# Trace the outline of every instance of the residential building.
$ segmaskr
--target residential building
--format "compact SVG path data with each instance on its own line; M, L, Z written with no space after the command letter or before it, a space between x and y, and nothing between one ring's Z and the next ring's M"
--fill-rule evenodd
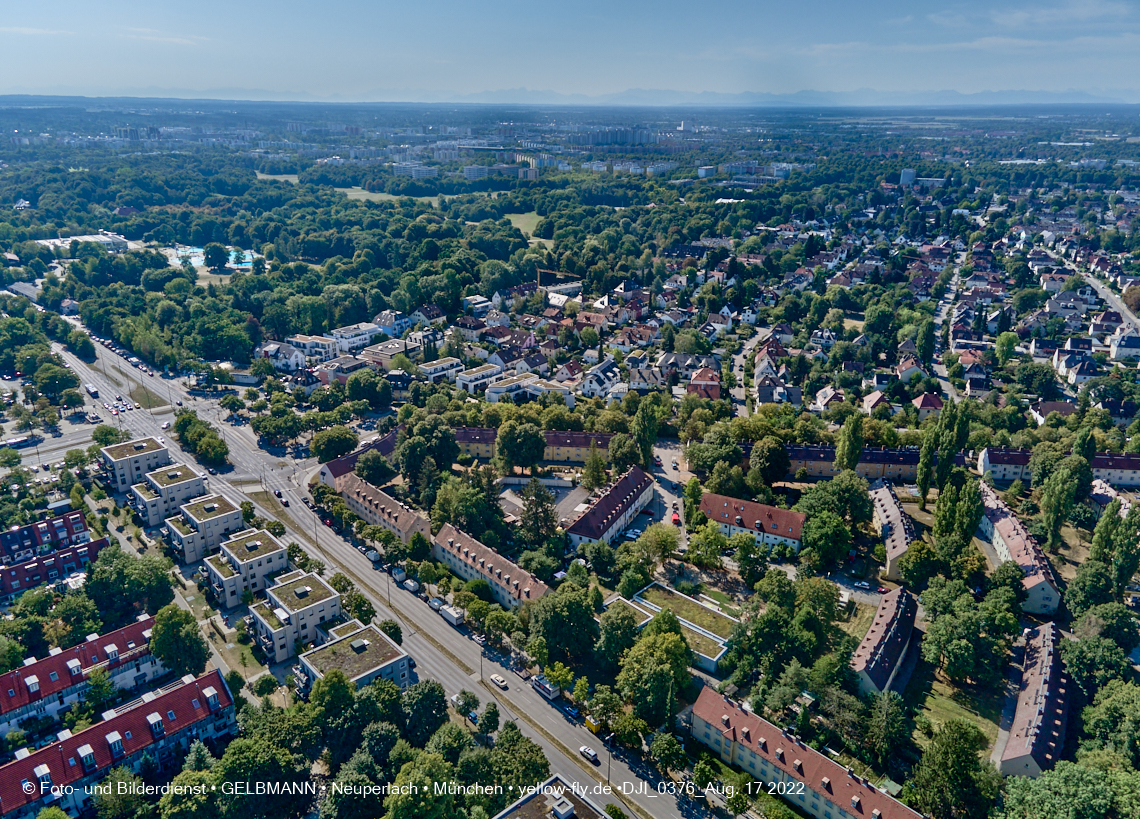
M635 465L613 483L601 491L598 497L566 530L571 543L575 547L582 543L600 541L608 544L632 523L641 510L652 500L654 493L654 479Z
M99 552L109 544L106 537L89 542L70 546L20 562L5 565L0 571L0 604L9 605L25 591L43 584L65 582L70 587L79 587L85 579L85 567L97 558Z
M1121 494L1107 482L1099 479L1094 479L1088 500L1088 504L1095 513L1098 519L1113 501L1119 500L1121 504L1119 514L1121 518L1126 517L1132 506L1132 501Z
M254 358L264 358L270 361L278 371L294 372L307 364L306 354L301 350L285 342L270 341L261 344L255 349Z
M572 409L574 405L574 397L569 387L558 383L542 379L532 373L525 373L497 381L486 387L485 396L488 403L496 403L505 399L518 403L538 399L549 393L561 395L567 407Z
M171 517L166 520L166 529L172 547L180 556L184 564L196 563L217 549L230 533L239 531L245 528L242 512L227 499L217 494L210 494L179 506L181 515Z
M916 538L912 519L904 512L891 483L878 480L870 485L870 495L873 505L873 522L876 530L883 539L886 555L886 565L882 575L885 579L898 582L901 578L899 571L899 562Z
M855 470L858 475L870 481L881 479L897 482L913 482L917 476L917 468L920 452L918 447L908 448L883 448L865 447L861 453L859 463ZM840 472L834 466L835 447L828 445L804 444L792 444L785 447L792 462L788 474L794 476L800 468L804 468L810 478L832 478ZM955 464L965 466L965 460L961 453L955 457Z
M1000 773L1006 776L1037 777L1054 766L1062 754L1066 737L1072 682L1065 670L1060 654L1061 635L1055 623L1050 622L1025 631L1023 658L1019 669L1015 666L1014 670L1019 678L1016 707L1008 733L1001 731L992 758Z
M420 372L432 384L445 380L454 382L458 374L464 371L464 365L459 359L452 357L445 357L432 362L424 363L419 365Z
M373 363L383 370L389 370L394 368L393 359L402 353L409 359L414 359L421 353L422 348L418 343L410 339L392 339L376 343L367 347L361 351L361 356Z
M378 452L388 461L392 461L399 433L405 427L401 424L383 436L368 442L352 453L325 463L318 472L318 478L321 484L335 489L337 479L343 475L353 471L359 457L366 452L374 450Z
M686 387L686 392L705 399L720 400L721 394L720 374L711 368L703 367L693 373Z
M447 321L445 313L437 306L433 304L425 304L416 309L411 315L412 325L421 324L426 326L433 325L446 324Z
M925 393L911 400L917 412L920 423L931 417L937 417L943 406L943 401L936 393Z
M643 395L652 392L668 389L669 385L669 380L665 373L653 366L652 368L630 368L629 373L629 385L631 389Z
M491 301L480 295L475 295L462 298L462 307L476 317L481 317L486 315L493 309L493 305Z
M115 493L126 493L130 486L141 481L145 474L171 462L168 449L154 438L145 437L101 448L101 462L111 488Z
M98 668L105 671L118 690L130 691L148 683L166 672L162 664L150 651L149 644L154 617L143 613L133 623L102 635L89 634L84 642L67 649L53 649L42 659L26 658L22 665L0 676L0 730L4 735L20 728L20 723L30 718L53 719L80 700L87 687L88 676Z
M858 678L860 693L865 696L884 692L892 688L902 667L913 636L917 605L915 598L905 588L899 587L882 596L871 626L852 656L851 666Z
M26 561L38 555L42 556L62 548L86 543L90 541L90 533L83 512L73 511L56 517L20 526L15 526L0 533L0 564L4 565Z
M543 460L547 462L566 463L584 463L588 457L592 443L602 458L608 460L608 449L612 434L569 431L547 431L543 433L546 441Z
M454 430L456 441L461 453L480 460L488 461L494 457L497 437L497 429L487 428L459 427Z
M372 343L374 337L384 331L378 324L369 322L362 322L333 329L326 335L336 342L338 350L342 353L346 353L366 347Z
M493 817L493 819L608 819L609 815L588 796L587 790L579 784L556 773L535 787L526 789L520 797Z
M293 671L297 689L303 696L307 696L313 684L332 671L341 671L359 690L378 679L387 680L404 689L410 684L410 656L387 635L371 624L363 625L356 619L331 628L328 641L300 655Z
M527 601L540 599L549 591L548 586L489 547L448 523L444 525L433 541L432 555L435 560L445 563L450 569L465 580L484 579L489 584L494 600L508 610L512 609Z
M391 338L398 338L415 325L415 320L398 310L385 310L374 317L373 321L383 333Z
M486 324L480 319L470 316L462 316L458 318L453 326L458 329L463 339L468 342L475 343L480 340L486 328Z
M127 502L143 520L145 528L160 526L164 520L176 513L179 507L191 499L206 494L206 484L204 476L195 469L184 464L172 463L165 467L146 473L145 480L130 487Z
M241 604L244 592L256 593L265 590L272 582L271 577L288 569L288 560L286 547L267 531L248 529L222 543L218 554L212 555L205 560L208 582L220 606L225 609Z
M367 358L348 355L342 355L318 365L313 369L323 386L330 386L334 381L346 386L349 377L354 373L366 368L375 369L374 363Z
M297 570L277 577L274 585L266 591L267 599L251 606L249 610L253 618L251 629L256 640L272 663L283 662L296 654L296 647L320 641L319 628L325 623L341 616L341 596L316 574Z
M621 380L621 373L614 359L607 357L592 367L587 371L579 385L578 390L583 396L594 398L606 395L613 386Z
M335 487L348 509L370 525L376 525L394 533L405 544L410 542L414 534L418 532L429 540L431 533L430 520L409 508L376 487L359 478L353 471L336 479Z
M686 381L691 378L692 374L703 367L719 371L719 365L713 356L691 354L662 352L658 357L655 366L664 372L675 371L681 380Z
M990 486L984 482L978 482L985 510L978 528L979 536L991 541L1000 560L1017 562L1024 574L1023 585L1027 593L1027 598L1022 607L1025 612L1037 615L1053 615L1061 602L1059 588L1049 563L1036 541L1024 525Z
M716 522L722 533L729 537L738 533L745 533L754 536L758 544L770 545L787 545L798 551L802 541L802 531L806 518L805 514L763 504L706 492L701 498L699 509L710 520Z
M117 767L138 773L145 758L168 775L178 770L191 743L196 739L214 743L237 733L233 699L220 672L213 669L197 679L189 675L146 696L105 712L101 721L80 732L60 731L55 741L0 767L0 818L5 819L31 819L47 806L54 806L73 816L93 810L94 786Z
M302 352L308 365L326 362L337 356L339 351L335 340L324 336L318 336L299 334L288 337L285 341L294 348Z
M488 386L501 378L503 371L502 367L494 364L485 364L464 371L456 375L455 382L457 386L472 394L485 390Z
M759 782L786 783L793 786L772 789L797 809L817 819L921 819L920 814L892 797L888 793L781 728L759 717L706 685L693 706L690 733L692 739L706 746L724 762L741 768Z
M1003 483L1021 480L1026 484L1031 484L1031 474L1028 467L1031 451L991 447L982 450L978 458L978 471L982 474L990 472L995 483ZM1125 487L1140 486L1140 454L1117 454L1105 452L1094 455L1091 464L1094 479L1106 481L1112 485Z

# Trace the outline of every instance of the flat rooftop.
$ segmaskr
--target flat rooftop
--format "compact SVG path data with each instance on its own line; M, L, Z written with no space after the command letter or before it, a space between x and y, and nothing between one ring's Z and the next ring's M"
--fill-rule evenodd
M149 472L146 477L157 486L164 488L200 477L195 470L183 464L173 464L173 465Z
M237 507L220 495L209 495L196 500L181 507L185 514L197 521L204 521L237 511Z
M211 566L224 578L228 578L237 574L228 561L221 554L215 554L206 558L206 562Z
M316 575L312 574L304 574L294 579L283 583L279 583L268 590L283 608L291 612L306 608L336 595L335 591Z
M265 601L261 601L250 607L250 612L258 616L267 623L270 628L274 631L280 630L284 625L275 614L272 607Z
M143 483L133 484L131 488L146 500L156 500L159 496L154 491L149 484Z
M165 523L172 528L176 530L184 536L187 536L193 533L193 531L180 516L176 516L166 519Z
M165 449L164 445L159 443L155 438L147 437L109 446L102 449L103 453L112 460L122 460L134 456L141 455Z
M403 655L403 651L392 643L389 638L371 625L301 655L306 662L323 676L334 670L340 670L348 679L353 680L382 667Z
M223 543L222 548L229 552L238 562L246 562L285 550L284 546L266 530L249 530Z

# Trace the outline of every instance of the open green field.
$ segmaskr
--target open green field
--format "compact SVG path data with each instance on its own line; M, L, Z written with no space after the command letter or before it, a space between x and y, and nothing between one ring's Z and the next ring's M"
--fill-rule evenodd
M731 635L735 622L731 619L659 585L652 585L638 596L657 606L670 609L681 619L685 620L725 639Z
M259 180L280 181L286 182L292 184L298 184L299 179L297 174L265 174L258 171L256 175Z
M996 741L1003 702L1002 690L982 693L955 687L932 665L920 659L903 694L907 706L912 709L914 714L923 713L936 727L952 718L960 718L976 725L986 736L988 744L985 755L992 751ZM916 729L913 738L919 746L925 747L930 739Z
M876 611L876 607L866 604L856 603L854 611L847 620L838 622L839 628L856 639L861 641L868 631L873 621Z
M145 409L154 409L160 407L166 406L168 402L162 399L143 385L140 384L133 387L129 392L129 396L134 402L138 403Z
M522 214L509 214L507 218L509 219L513 226L517 228L529 238L534 232L541 218L534 210L530 212Z

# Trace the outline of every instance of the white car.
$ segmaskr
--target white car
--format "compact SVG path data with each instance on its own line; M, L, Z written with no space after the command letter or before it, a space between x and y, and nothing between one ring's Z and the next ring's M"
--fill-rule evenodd
M579 750L582 756L593 763L598 763L598 758L597 753L590 747L582 745Z
M169 428L170 424L169 422L164 422L161 426L162 429L165 430Z
M497 674L490 675L490 680L498 687L506 691L508 687L507 682L502 676Z

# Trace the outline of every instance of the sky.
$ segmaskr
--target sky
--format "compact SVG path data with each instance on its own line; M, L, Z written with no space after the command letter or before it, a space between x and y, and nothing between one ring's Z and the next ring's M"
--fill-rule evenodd
M1040 2L889 0L782 0L581 0L555 3L548 0L434 0L393 3L389 0L195 0L186 4L128 0L41 0L6 4L0 22L0 94L76 94L92 96L196 96L221 99L438 100L513 89L602 97L635 88L730 94L871 89L884 92L1080 91L1140 102L1140 2L1113 0L1044 0Z

